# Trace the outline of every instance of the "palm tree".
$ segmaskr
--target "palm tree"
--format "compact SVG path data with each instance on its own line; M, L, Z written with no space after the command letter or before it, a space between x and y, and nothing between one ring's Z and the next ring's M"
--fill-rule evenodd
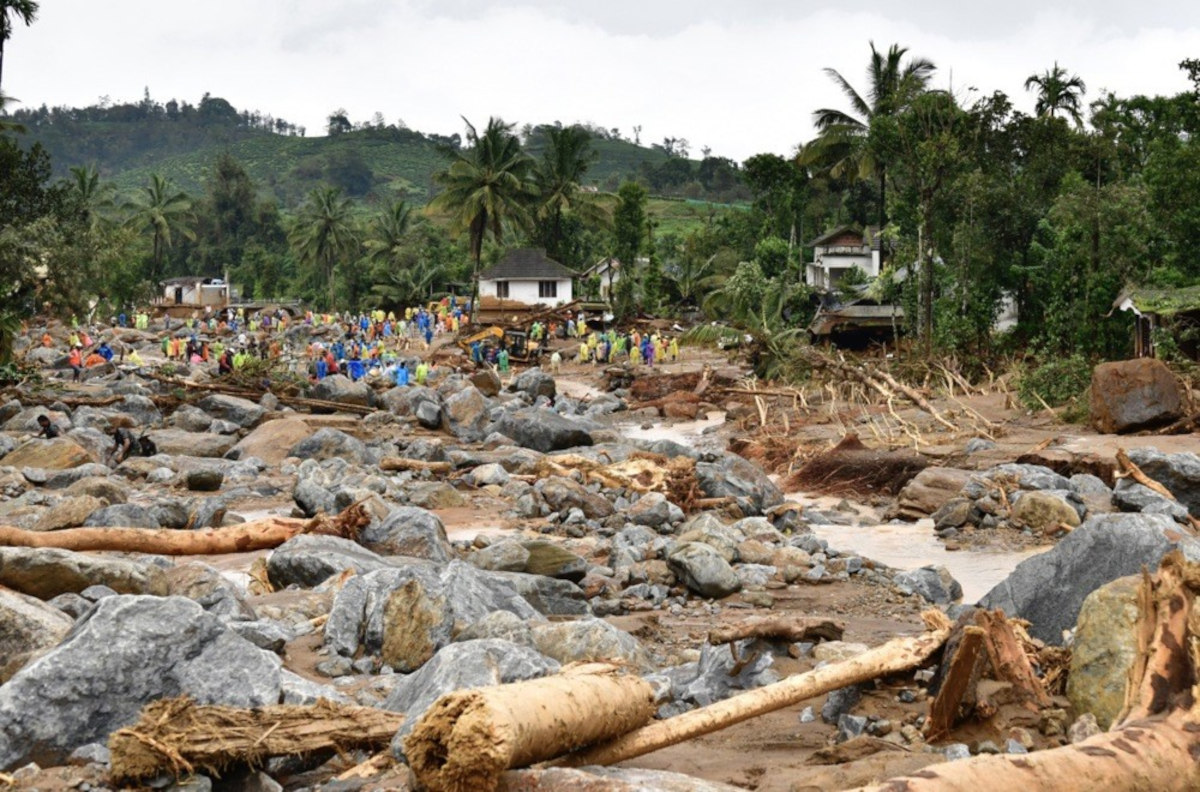
M370 224L364 244L368 260L373 265L372 276L374 281L371 292L382 300L395 305L414 305L428 296L436 279L442 274L441 268L428 257L419 255L412 243L409 232L412 225L412 210L404 201L397 201L384 209Z
M815 111L813 120L820 136L802 149L803 164L824 164L835 177L862 178L877 177L879 185L880 229L886 225L886 165L869 146L870 125L876 118L893 117L907 108L913 99L924 91L936 68L929 59L910 57L906 63L902 62L909 49L893 44L885 54L877 50L871 41L871 57L867 70L868 91L865 98L836 69L826 68L825 72L839 87L850 103L850 112L826 108Z
M566 232L564 218L573 213L583 222L593 225L605 224L609 218L590 193L583 192L581 183L590 167L600 156L592 146L590 133L580 126L565 127L551 127L546 129L546 146L541 159L533 169L532 182L537 194L534 234L545 247L550 258L565 262L566 255L563 249Z
M312 268L324 282L328 296L328 307L333 308L335 294L335 270L340 260L353 252L358 242L357 230L351 216L351 200L341 195L341 189L331 187L319 187L312 190L289 235L289 241L301 263Z
M128 221L130 225L151 231L152 239L152 252L150 278L151 282L157 284L163 273L163 258L167 249L171 247L175 235L180 235L190 240L195 239L195 234L190 227L192 202L184 192L174 190L170 179L152 173L150 183L129 206L134 211Z
M433 209L449 211L452 216L452 226L457 232L468 232L470 251L473 261L472 320L478 309L480 263L483 241L489 230L497 243L502 242L505 223L522 222L528 217L528 207L533 197L529 182L532 160L521 148L519 140L512 132L513 125L492 117L481 136L467 120L467 148L462 150L445 148L442 153L450 159L447 169L435 174L434 180L446 189L430 202Z
M1067 71L1055 62L1052 68L1041 73L1029 76L1024 84L1026 90L1037 90L1038 96L1034 112L1040 117L1055 118L1059 111L1072 118L1077 126L1082 126L1081 99L1086 92L1086 85L1078 75L1068 75Z
M16 22L21 21L28 27L36 19L36 15L39 9L39 3L34 0L0 0L0 82L2 82L3 59L5 42L11 37Z
M110 221L107 212L114 207L114 185L110 182L101 182L97 167L93 164L89 166L76 166L69 169L71 176L67 181L70 193L75 200L89 226L95 228Z

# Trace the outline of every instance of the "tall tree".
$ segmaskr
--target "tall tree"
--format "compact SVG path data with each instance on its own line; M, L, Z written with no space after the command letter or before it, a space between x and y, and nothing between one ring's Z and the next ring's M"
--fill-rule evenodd
M68 180L71 198L75 200L84 221L91 229L110 222L109 213L115 207L115 186L110 182L101 182L98 168L94 164L89 166L77 166L69 168L70 176Z
M621 185L618 191L618 203L614 213L613 246L613 255L620 263L620 274L626 290L631 289L637 275L638 258L646 241L648 226L646 211L647 191L639 183L630 181ZM613 268L609 267L609 296L613 300Z
M567 237L571 229L578 225L565 222L572 214L585 223L596 225L603 223L606 218L591 194L582 191L582 182L589 168L598 158L598 153L592 145L590 133L580 126L562 127L550 127L546 129L546 145L541 158L533 168L532 179L537 196L531 237L547 250L548 257L575 267L581 262L573 261L568 253Z
M480 263L484 238L489 231L497 243L501 243L506 223L525 221L533 195L529 181L533 160L522 150L519 139L512 132L514 124L505 124L502 119L492 117L481 134L467 121L466 149L442 148L443 155L450 161L446 169L434 175L434 181L445 189L430 202L433 209L450 212L454 230L468 233L470 253L473 261L472 318L478 310Z
M1039 116L1053 118L1061 111L1075 122L1076 126L1082 126L1081 101L1086 91L1086 84L1078 75L1068 75L1067 71L1055 62L1052 68L1041 73L1029 76L1024 83L1025 90L1037 90L1037 99L1034 112Z
M856 90L847 79L835 69L826 68L825 72L838 86L849 101L850 112L828 108L816 110L813 121L820 135L803 150L807 164L823 164L837 177L877 178L879 187L879 221L881 229L887 222L886 206L887 160L871 142L872 127L877 119L892 118L906 109L916 97L924 91L936 68L932 62L923 58L911 57L904 63L908 49L894 43L885 54L878 51L871 41L871 56L867 70L867 92L865 97Z
M336 269L341 260L353 254L358 242L357 232L351 214L351 202L335 187L314 188L301 210L289 236L289 241L299 261L319 277L327 291L327 307L332 309L335 301L335 283Z
M17 22L21 22L28 26L35 20L40 4L34 0L0 0L0 85L2 85L3 61L5 44L11 36Z
M152 242L150 269L147 279L156 285L164 273L163 260L166 252L172 245L176 235L191 239L195 238L191 225L191 214L192 202L184 192L174 190L171 180L152 173L150 182L130 205L133 211L129 223L150 233Z

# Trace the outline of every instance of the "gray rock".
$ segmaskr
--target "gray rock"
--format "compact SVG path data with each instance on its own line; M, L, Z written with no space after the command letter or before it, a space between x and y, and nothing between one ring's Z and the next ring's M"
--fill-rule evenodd
M266 414L266 410L246 398L221 394L212 394L201 399L198 406L214 418L232 422L243 428L252 428L258 426Z
M393 555L417 557L439 562L447 562L455 557L441 520L433 513L421 508L411 507L397 507L392 510L383 521L374 521L361 532L359 543L374 552L383 555Z
M996 448L996 443L985 438L972 438L965 444L965 453L968 455L994 449Z
M57 608L34 597L0 588L0 685L35 657L57 645L73 626L73 619Z
M948 761L952 761L964 759L968 759L971 757L969 746L963 743L955 743L947 745L943 749L943 753Z
M914 570L899 573L894 578L895 585L907 594L918 594L932 604L941 605L957 602L963 597L962 587L946 568L940 565L930 565Z
M1131 479L1120 479L1113 490L1112 504L1122 511L1164 515L1182 523L1188 522L1188 508L1177 501L1171 500L1143 485L1135 482Z
M296 482L292 495L295 502L307 517L312 517L322 513L332 514L337 511L335 494L318 483L315 479L307 477L301 477Z
M436 430L440 428L442 424L442 408L437 402L430 400L423 400L418 403L413 411L419 425L424 428L432 430Z
M78 593L92 585L104 584L121 593L166 595L168 587L165 571L146 561L90 554L50 548L0 547L0 585L45 600L50 599L64 593Z
M1200 516L1200 456L1190 453L1165 454L1154 449L1134 449L1129 452L1130 459L1137 465L1151 478L1164 485L1181 503L1185 505L1191 514Z
M324 460L338 458L354 464L362 464L370 459L367 448L361 441L337 429L325 427L293 446L288 455L304 459Z
M472 553L467 560L481 569L492 571L524 572L531 553L521 543L514 540L504 540Z
M167 421L168 425L185 431L199 433L208 431L213 422L212 416L195 406L185 404L176 409Z
M353 703L350 699L333 688L307 679L285 669L280 671L280 680L281 692L280 703L285 704L303 706L312 706L322 699L340 703Z
M557 672L559 664L530 648L498 639L463 641L445 646L417 672L402 678L383 703L383 709L406 713L405 724L393 741L393 752L398 758L403 756L402 741L430 705L445 693L537 678Z
M72 766L85 766L91 764L108 766L111 761L111 752L105 745L98 743L90 743L73 750L68 758L67 763Z
M193 491L210 492L219 490L224 480L224 475L222 471L215 469L198 469L189 471L185 476L185 484L188 490Z
M214 568L201 562L193 561L174 566L166 571L169 595L184 597L196 602L207 611L225 620L251 620L255 618L254 610L246 603L238 587Z
M479 487L491 485L503 486L509 482L511 478L510 474L500 465L495 463L489 463L478 467L470 471L465 477L470 484Z
M821 709L821 717L824 722L830 724L837 724L843 716L851 712L861 699L861 689L856 684L831 691Z
M488 423L488 404L482 393L473 386L468 386L446 399L443 411L448 429L463 442L480 442L485 436Z
M671 569L687 588L700 596L719 599L740 591L742 583L727 561L714 549L709 545L697 542L687 542L682 544L669 555L667 560Z
M125 395L121 402L112 405L111 409L129 416L134 420L137 425L143 428L147 428L161 424L163 420L163 416L153 401L149 397L138 395Z
M638 525L648 526L656 529L682 520L684 515L679 507L669 501L662 493L650 492L642 495L630 508L625 511L625 516L628 521Z
M701 488L707 497L733 497L746 516L758 515L783 502L783 494L759 467L736 455L722 452L711 462L697 462L696 475Z
M273 587L283 588L293 585L304 587L314 587L346 569L353 569L358 574L389 568L390 564L378 555L350 540L332 536L301 534L289 540L273 551L268 559L268 575Z
M141 505L126 503L106 506L96 510L84 522L85 527L128 527L156 529L161 527L151 510Z
M514 572L494 572L495 576L508 582L514 587L523 599L539 613L548 616L573 616L584 615L590 612L585 594L578 586L567 580Z
M513 439L518 445L544 453L584 446L591 446L593 442L590 431L597 427L590 423L566 418L551 410L540 408L531 408L503 414L494 427L495 431Z
M843 742L861 736L866 730L868 722L866 716L859 716L848 714L844 714L837 720L838 729L837 738L838 742Z
M468 625L454 637L455 642L484 639L500 639L524 646L535 648L531 624L509 611L494 611L475 623Z
M236 437L205 432L196 433L173 429L150 431L147 436L154 442L159 454L173 456L187 456L207 458L221 458L233 448L237 441Z
M0 688L0 732L10 738L0 743L0 768L9 769L33 760L46 764L62 763L76 746L103 740L112 731L135 722L145 704L163 698L188 694L200 702L249 707L278 703L280 693L280 664L276 657L249 644L191 601L176 597L119 596L104 599L79 621L60 645L21 671Z
M367 407L374 406L375 400L374 391L365 380L355 382L345 376L339 374L326 377L311 388L309 396L314 399L350 405L354 405Z
M698 661L667 669L663 673L670 680L672 701L658 710L659 717L668 717L727 698L737 691L751 689L776 682L779 678L772 668L774 660L770 652L755 653L751 648L749 640L736 643L737 656L750 659L740 664L734 660L730 649L724 646L716 647L703 643Z
M531 629L534 645L540 653L565 665L574 662L617 660L645 671L650 670L650 662L646 651L634 636L602 620L594 617L570 621L541 623L533 625Z
M530 574L563 579L576 583L580 582L587 573L588 565L586 560L555 543L546 541L527 541L522 544L529 554L524 571Z
M539 396L552 400L556 397L556 385L552 376L535 367L527 370L518 375L510 386L509 390L526 394L532 401L536 401Z
M572 479L559 476L554 476L537 481L535 488L545 502L555 511L564 512L577 507L590 519L602 519L613 514L615 510L611 502L604 497L590 491Z
M1136 625L1139 617L1138 594L1140 579L1137 575L1117 579L1100 587L1086 597L1080 611L1071 652L1070 673L1067 684L1067 695L1076 711L1091 713L1103 728L1108 728L1124 705L1125 690L1130 670L1139 655Z
M1200 558L1200 542L1182 535L1174 521L1165 516L1146 514L1109 514L1090 518L1047 552L1021 562L1011 574L980 600L979 605L990 609L1001 608L1008 614L1031 621L1031 635L1050 644L1061 645L1063 632L1074 626L1084 599L1102 585L1118 578L1137 573L1145 566L1153 569L1167 552L1178 546L1189 557Z
M283 652L286 644L296 636L289 630L272 621L262 620L254 621L235 621L229 622L229 627L240 636L259 648L279 654Z

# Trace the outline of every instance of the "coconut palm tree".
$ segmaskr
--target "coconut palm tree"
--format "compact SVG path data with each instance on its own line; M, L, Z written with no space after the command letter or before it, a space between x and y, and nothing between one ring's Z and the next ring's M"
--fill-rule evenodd
M1086 85L1078 75L1068 75L1067 71L1055 62L1052 68L1041 73L1029 76L1024 84L1025 90L1036 90L1038 96L1034 112L1040 117L1055 118L1060 110L1075 122L1076 126L1082 126L1081 100L1086 91Z
M115 207L115 186L110 182L102 182L97 168L94 164L89 166L74 166L69 169L70 177L67 181L70 195L75 199L89 226L93 228L110 223L110 211Z
M358 244L358 234L351 215L351 200L343 196L340 189L332 187L318 187L311 191L307 201L301 209L289 235L289 242L301 263L311 268L320 277L327 289L328 308L332 308L335 300L335 276L337 266L341 260L353 254Z
M913 99L925 90L936 68L928 59L911 57L904 63L908 49L894 43L885 54L878 51L871 41L871 56L867 70L867 92L865 97L856 90L847 79L835 69L825 68L825 72L838 86L849 101L851 111L827 108L815 111L813 121L819 133L818 138L803 147L801 154L802 165L824 165L834 177L860 178L876 177L879 185L880 228L886 225L886 163L881 160L869 144L871 125L876 118L895 116L907 108Z
M36 15L39 9L39 3L34 0L0 0L0 83L2 83L3 59L5 42L11 37L16 22L23 22L27 27L36 19Z
M473 260L472 319L478 308L480 263L484 238L490 232L497 243L502 242L505 224L526 221L534 195L529 179L533 161L522 149L519 141L512 131L514 125L492 117L481 135L464 117L467 127L467 149L442 149L449 162L446 169L434 175L434 180L445 189L430 202L433 209L450 212L453 229L468 233L470 253Z
M600 157L591 143L591 134L579 125L564 128L552 127L546 129L546 146L540 160L533 168L532 181L537 194L533 234L546 249L550 258L564 262L567 257L563 249L566 235L564 220L569 214L578 217L584 224L595 225L605 224L609 218L591 194L583 191L582 182L589 168Z
M131 226L149 231L152 237L151 269L148 277L152 283L157 284L163 273L163 259L167 250L171 247L175 236L180 235L192 241L196 237L190 225L192 219L190 198L183 192L174 190L171 180L152 173L150 182L128 207L133 210L128 222Z
M410 236L412 224L412 210L404 201L397 201L384 209L369 225L364 243L368 260L372 266L372 293L383 301L400 306L412 305L420 302L428 296L434 282L443 272L430 257L420 255Z

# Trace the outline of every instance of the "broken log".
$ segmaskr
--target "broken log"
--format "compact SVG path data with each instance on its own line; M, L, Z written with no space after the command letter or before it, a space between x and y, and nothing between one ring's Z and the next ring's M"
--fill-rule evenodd
M410 766L420 782L436 792L490 792L497 789L502 771L547 759L630 731L649 721L654 711L654 691L647 682L610 664L592 663L566 667L559 675L517 683L448 693L437 700L416 725L404 744Z
M976 623L984 632L984 647L995 678L1013 685L1014 689L1021 691L1023 697L1041 707L1047 707L1052 703L1043 683L1036 675L1026 650L1013 625L1004 615L1002 611L991 611L979 610L976 614Z
M1200 615L1195 600L1200 591L1200 564L1188 562L1178 550L1165 557L1153 579L1146 575L1139 596L1139 655L1130 673L1125 710L1112 730L1072 745L1025 755L981 756L929 767L913 776L892 779L857 792L957 792L964 789L986 789L992 792L1050 792L1063 789L1085 789L1100 792L1119 792L1200 788L1200 710L1195 696L1200 658Z
M66 549L79 552L92 551L134 552L163 555L217 555L275 548L297 535L304 533L332 535L353 539L370 520L361 504L354 504L333 518L322 516L309 520L278 517L272 517L227 527L194 531L126 527L78 528L44 532L26 530L11 526L0 526L0 546Z
M440 474L449 474L452 469L452 463L444 461L428 461L396 457L385 457L380 460L380 468L385 471L397 471L430 472Z
M131 782L168 773L176 776L201 772L216 776L235 765L258 767L271 757L306 755L322 752L386 746L403 723L404 715L372 708L337 704L323 700L312 706L277 705L250 709L200 704L186 697L154 701L145 707L137 724L114 732L109 739L112 778L119 782Z
M845 626L829 620L810 620L781 617L773 617L748 620L738 624L712 630L707 637L711 645L719 645L749 638L782 641L790 643L805 641L809 642L842 640Z
M653 723L602 745L555 760L549 765L576 767L595 764L606 765L628 760L693 738L720 730L763 714L781 709L840 688L911 670L922 665L943 645L951 631L941 612L928 612L922 615L933 630L917 636L897 638L854 657L827 665L680 715Z
M983 647L985 632L980 627L966 626L954 647L946 674L930 707L930 713L925 726L925 732L929 741L935 741L948 734L958 720L965 695L978 677L977 668Z

